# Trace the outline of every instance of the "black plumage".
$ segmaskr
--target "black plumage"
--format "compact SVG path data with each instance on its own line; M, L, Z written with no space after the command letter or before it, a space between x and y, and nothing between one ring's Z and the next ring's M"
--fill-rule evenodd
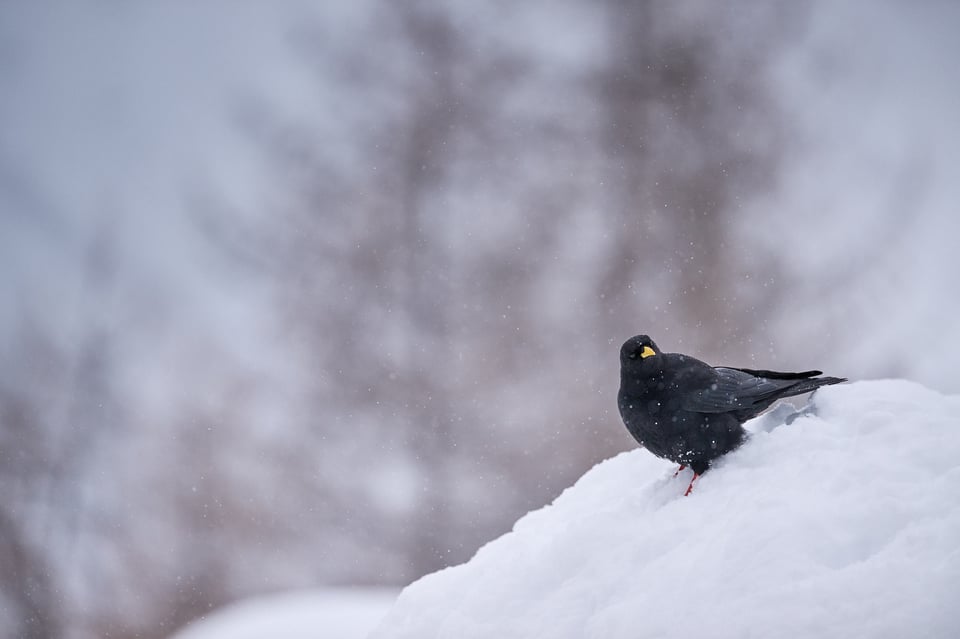
M692 468L695 478L707 470L713 460L735 449L744 441L746 433L741 424L766 410L779 399L810 392L822 386L844 382L844 378L820 377L821 371L809 371L794 373L712 366L692 357L676 353L663 353L647 335L638 335L626 341L620 350L621 382L618 398L619 411L628 430L637 441L653 454Z

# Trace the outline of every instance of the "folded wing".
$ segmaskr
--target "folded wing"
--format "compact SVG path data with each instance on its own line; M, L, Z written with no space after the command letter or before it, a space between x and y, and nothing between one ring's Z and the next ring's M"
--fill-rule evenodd
M715 377L711 384L702 389L689 394L684 398L683 408L689 411L705 413L721 413L747 410L759 408L761 410L780 397L792 394L785 391L814 375L821 374L817 371L809 371L801 373L781 373L721 367L714 368Z

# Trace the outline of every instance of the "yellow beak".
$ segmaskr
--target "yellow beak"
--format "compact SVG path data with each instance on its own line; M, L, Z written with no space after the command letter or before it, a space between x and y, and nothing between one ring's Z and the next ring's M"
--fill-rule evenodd
M640 353L641 358L646 358L650 356L654 356L656 353L652 348L648 346L644 346Z

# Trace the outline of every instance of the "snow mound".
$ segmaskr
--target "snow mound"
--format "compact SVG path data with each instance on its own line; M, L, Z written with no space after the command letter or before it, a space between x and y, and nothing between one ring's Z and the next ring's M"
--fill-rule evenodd
M603 639L690 636L718 638L815 637L938 637L960 637L960 498L960 397L948 397L906 381L872 381L822 389L816 396L817 412L771 430L758 418L750 441L698 481L691 496L684 498L690 471L673 478L676 467L641 450L628 451L597 465L549 506L522 517L511 532L481 548L468 563L426 576L405 589L372 638L598 637Z
M259 596L237 602L214 611L205 618L193 622L173 635L171 639L302 639L362 639L374 628L395 600L397 593L393 588L344 588L295 591Z

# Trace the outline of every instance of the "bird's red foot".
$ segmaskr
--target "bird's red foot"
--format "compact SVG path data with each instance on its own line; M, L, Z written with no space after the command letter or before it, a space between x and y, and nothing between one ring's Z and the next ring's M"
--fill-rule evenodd
M686 466L682 464L681 464L675 473L673 477L677 477L678 474L686 468Z
M700 475L696 473L694 473L694 475L685 493L684 492L684 496L688 496L692 491L694 483L698 478Z

